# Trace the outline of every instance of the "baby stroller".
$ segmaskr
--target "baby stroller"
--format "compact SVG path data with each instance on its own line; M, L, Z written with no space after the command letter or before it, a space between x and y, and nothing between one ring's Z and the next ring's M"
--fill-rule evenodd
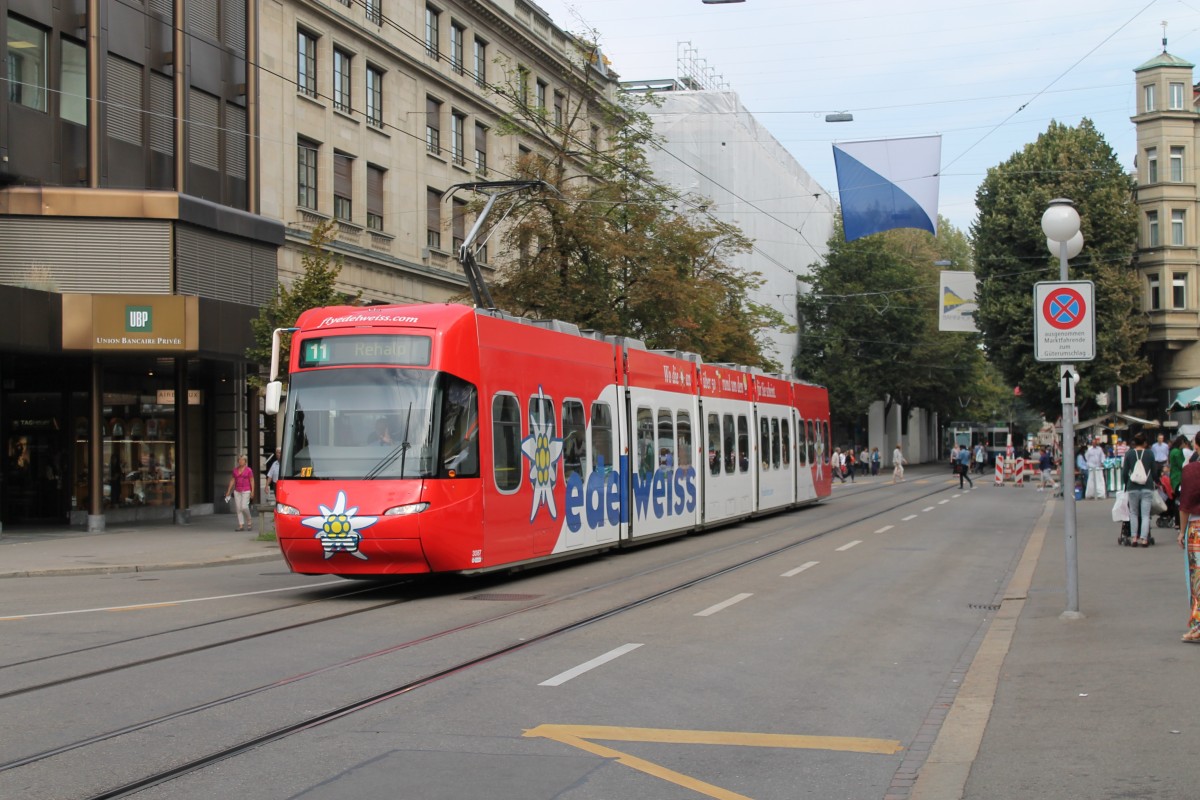
M1112 515L1114 521L1119 522L1118 546L1131 546L1131 524L1129 518L1129 510L1128 505L1125 501L1125 492L1121 491L1113 508ZM1154 545L1155 541L1151 530L1146 532L1148 545Z
M1168 474L1163 474L1160 478L1160 494L1166 501L1167 509L1156 516L1155 523L1158 528L1177 528L1177 505L1174 491Z

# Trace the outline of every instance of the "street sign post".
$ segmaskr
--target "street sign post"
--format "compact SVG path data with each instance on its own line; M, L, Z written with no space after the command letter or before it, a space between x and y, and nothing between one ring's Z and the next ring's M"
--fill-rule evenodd
M1076 401L1076 387L1079 381L1079 373L1074 370L1073 366L1064 364L1060 366L1060 378L1062 403L1074 405Z
M1094 284L1090 281L1060 281L1056 282L1037 282L1034 287L1034 326L1035 360L1042 362L1066 362L1089 361L1095 358Z

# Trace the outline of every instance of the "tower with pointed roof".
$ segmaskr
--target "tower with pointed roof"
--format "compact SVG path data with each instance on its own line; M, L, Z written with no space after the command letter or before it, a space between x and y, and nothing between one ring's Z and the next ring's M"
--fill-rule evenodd
M1197 96L1193 84L1193 64L1167 52L1165 34L1162 52L1134 69L1136 86L1136 114L1131 118L1135 125L1137 141L1136 172L1139 233L1136 261L1143 286L1143 305L1150 323L1146 346L1154 370L1135 393L1134 404L1157 418L1180 391L1200 385L1200 205L1198 198L1200 143L1200 116L1197 112Z

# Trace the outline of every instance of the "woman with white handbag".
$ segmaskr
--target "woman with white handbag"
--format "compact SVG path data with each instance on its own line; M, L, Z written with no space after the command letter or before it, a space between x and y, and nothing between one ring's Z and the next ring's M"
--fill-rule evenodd
M1130 522L1130 547L1148 547L1151 533L1150 519L1158 469L1153 456L1146 448L1146 436L1140 432L1133 437L1133 448L1127 452L1123 461L1122 472L1127 492Z

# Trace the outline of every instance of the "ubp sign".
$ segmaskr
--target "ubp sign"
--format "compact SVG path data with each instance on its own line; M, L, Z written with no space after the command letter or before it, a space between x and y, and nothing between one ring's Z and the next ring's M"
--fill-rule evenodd
M1035 284L1033 301L1035 360L1051 362L1091 361L1095 358L1094 284L1089 281L1068 281L1064 282L1040 282Z
M152 315L152 307L148 306L138 306L126 305L126 332L139 332L148 333L153 332Z

